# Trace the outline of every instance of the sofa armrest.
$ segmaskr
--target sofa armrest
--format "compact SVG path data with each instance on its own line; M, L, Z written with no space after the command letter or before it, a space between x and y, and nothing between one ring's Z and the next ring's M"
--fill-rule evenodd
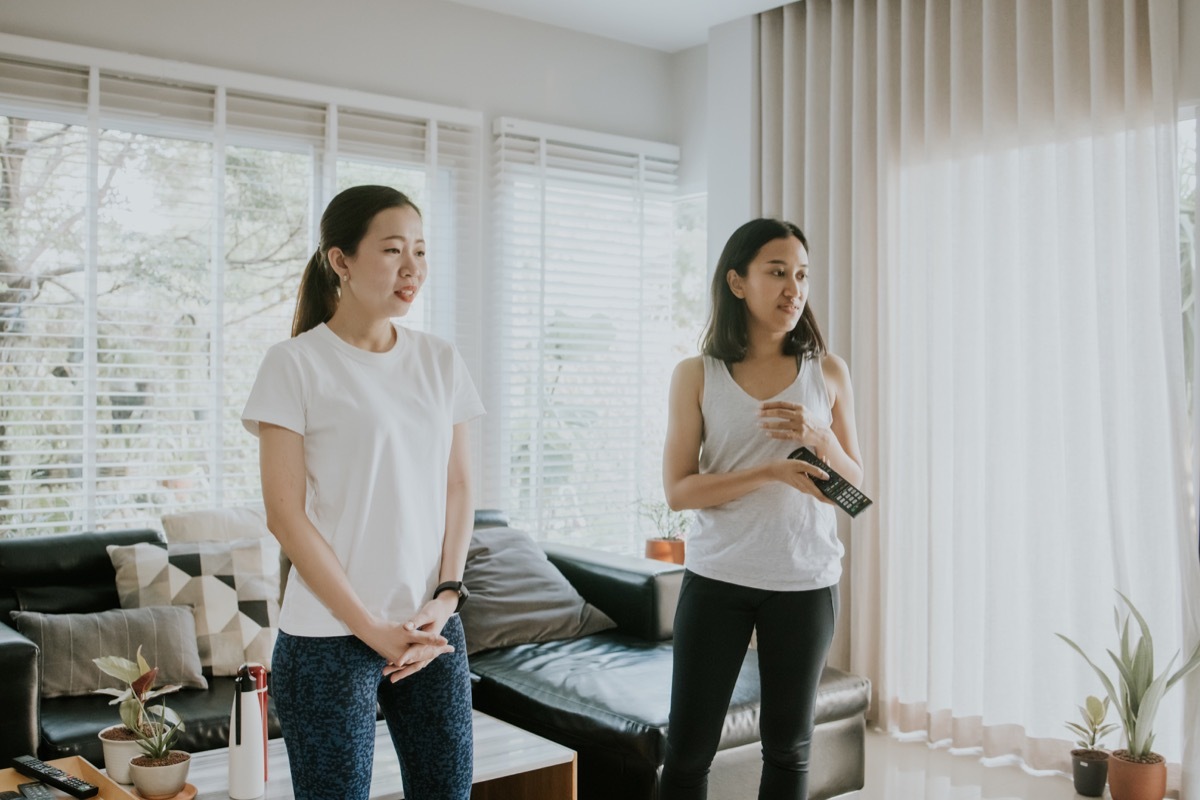
M684 569L679 565L563 544L543 543L543 548L550 561L558 568L584 599L611 617L623 631L651 641L667 640L673 637L673 621Z
M6 764L16 755L37 755L39 739L39 698L40 692L39 653L36 645L11 627L0 621L0 709L4 709L3 722L0 726L0 763Z

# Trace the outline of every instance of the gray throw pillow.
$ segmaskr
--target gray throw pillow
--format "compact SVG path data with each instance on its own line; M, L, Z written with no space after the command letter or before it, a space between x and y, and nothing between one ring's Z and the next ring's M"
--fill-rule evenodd
M469 549L464 578L471 595L461 611L468 654L511 645L575 638L615 627L613 620L583 599L527 533L507 526L475 529Z
M156 685L177 684L192 688L207 689L208 684L201 671L193 611L182 606L155 606L138 609L120 609L88 614L49 614L21 611L10 612L17 630L39 647L42 664L42 698L87 695L100 688L125 688L121 682L101 672L91 659L107 656L119 656L135 661L138 646L150 666L160 668Z

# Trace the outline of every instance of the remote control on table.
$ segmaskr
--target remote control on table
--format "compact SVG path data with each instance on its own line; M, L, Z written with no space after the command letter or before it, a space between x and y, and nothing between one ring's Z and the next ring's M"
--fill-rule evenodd
M0 800L22 800L22 795L17 792L13 791L0 791Z
M32 782L18 785L18 789L21 795L26 800L52 800L56 796L53 790L46 784L39 782Z
M14 768L20 773L49 785L77 798L90 798L98 794L99 788L42 761L32 756L24 755L13 758L12 763Z
M873 502L806 447L800 447L789 454L788 459L801 460L818 467L829 475L829 479L823 480L814 476L809 477L823 494L854 518Z

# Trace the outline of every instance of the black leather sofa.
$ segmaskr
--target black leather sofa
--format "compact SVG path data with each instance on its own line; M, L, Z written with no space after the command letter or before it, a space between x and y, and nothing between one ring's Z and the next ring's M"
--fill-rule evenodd
M672 620L683 569L674 565L560 545L544 545L549 558L585 598L618 622L617 629L571 640L513 646L472 655L475 707L578 751L580 800L655 798L655 779L662 761L670 690ZM104 547L162 540L155 530L135 530L0 541L0 759L1 764L17 754L36 753L41 759L80 755L102 766L102 751L96 734L117 719L105 696L41 699L38 649L8 624L11 609L58 613L89 613L119 607L114 572ZM811 800L820 800L863 787L864 777L864 718L870 686L861 678L827 668L821 684L812 757ZM711 780L711 799L755 797L758 768L758 686L756 653L750 650L734 693ZM170 702L188 723L181 747L193 752L226 746L234 679L209 677L209 690L182 689ZM476 526L507 524L503 513L479 511ZM278 720L271 714L269 736L280 736Z
M672 624L684 568L675 565L564 545L544 544L548 557L585 599L607 613L619 626L613 630L569 640L520 645L482 652L471 656L475 708L577 750L580 800L656 798L656 778L663 760L670 697ZM864 787L865 714L869 700L869 684L865 679L826 667L819 689L810 776L810 800L822 800ZM710 779L710 800L755 798L761 760L758 742L759 688L756 651L750 649L736 685ZM475 525L501 525L507 521L497 512L480 512Z
M0 765L17 755L35 753L42 759L79 755L98 765L103 765L102 748L96 734L105 727L119 723L115 707L108 705L110 697L97 695L43 699L38 695L41 679L37 648L10 625L9 612L16 609L46 613L91 613L120 607L112 564L104 547L162 541L162 535L155 530L127 530L121 531L0 540L0 744ZM228 722L234 694L234 678L207 676L209 689L183 689L170 696L170 705L186 722L178 746L192 753L228 745ZM282 735L273 712L268 722L270 737Z

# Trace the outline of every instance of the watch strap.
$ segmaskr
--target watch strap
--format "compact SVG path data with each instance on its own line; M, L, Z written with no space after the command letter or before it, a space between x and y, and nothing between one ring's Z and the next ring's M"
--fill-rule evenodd
M460 611L466 600L470 596L465 584L461 581L447 581L438 585L433 592L433 598L435 599L444 591L452 591L456 592L458 599L456 605L455 612Z

